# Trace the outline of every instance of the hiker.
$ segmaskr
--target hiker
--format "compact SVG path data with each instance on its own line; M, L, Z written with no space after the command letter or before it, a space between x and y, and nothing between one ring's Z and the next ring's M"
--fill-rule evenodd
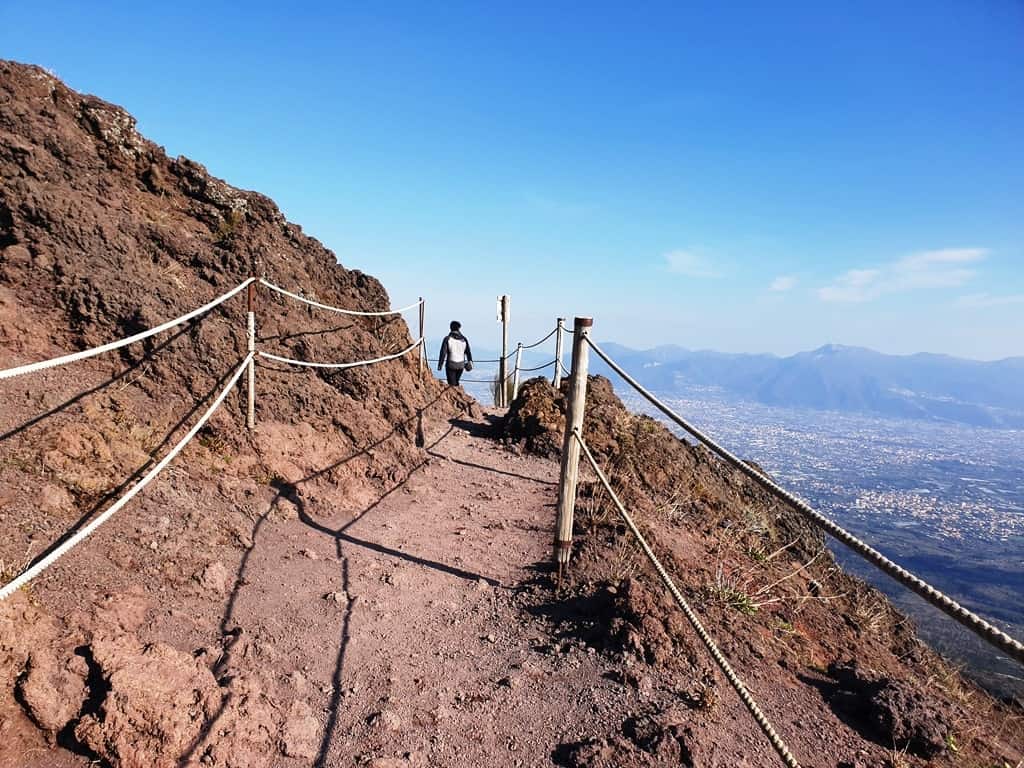
M463 371L472 369L472 355L469 342L461 332L461 323L453 320L450 324L450 332L442 341L438 362L438 370L445 369L448 386L458 386L462 375Z

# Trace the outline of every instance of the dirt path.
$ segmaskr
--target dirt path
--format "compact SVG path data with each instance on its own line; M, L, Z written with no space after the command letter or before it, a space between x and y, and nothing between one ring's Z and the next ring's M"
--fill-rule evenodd
M344 766L356 764L461 766L550 764L553 750L617 720L610 709L627 690L602 678L604 662L579 646L556 647L518 603L517 586L534 580L538 563L547 560L553 531L557 464L535 458L514 456L483 435L485 423L456 421L446 433L427 436L430 459L402 487L369 506L359 517L335 514L285 486L281 496L298 510L298 520L270 523L258 532L231 599L224 629L240 626L258 644L271 644L280 660L277 671L294 690L295 698L309 701L320 724L314 765Z

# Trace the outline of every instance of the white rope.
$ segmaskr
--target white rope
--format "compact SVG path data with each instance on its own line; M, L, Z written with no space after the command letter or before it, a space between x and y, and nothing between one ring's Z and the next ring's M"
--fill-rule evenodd
M120 340L78 352L47 360L0 371L0 380L9 378L71 363L123 347L150 337L186 322L209 311L238 293L252 283L255 278L250 278L236 287L205 305L175 319L166 322L161 325Z
M345 363L321 363L297 360L260 351L258 354L262 357L288 364L307 367L327 369L345 369L374 364L400 358L415 349L423 343L423 339L420 339L404 350L394 354L374 359Z
M86 538L124 506L169 464L195 436L224 400L246 369L252 357L251 352L233 375L228 383L201 418L164 458L159 461L146 475L123 496L108 509L77 532L73 536L0 589L0 600L4 600L20 588L35 578L62 556Z
M409 310L420 306L422 300L397 310L381 311L361 311L346 309L320 303L306 298L298 294L288 291L261 278L259 282L266 287L283 295L317 308L343 314L361 316L382 316L399 315Z

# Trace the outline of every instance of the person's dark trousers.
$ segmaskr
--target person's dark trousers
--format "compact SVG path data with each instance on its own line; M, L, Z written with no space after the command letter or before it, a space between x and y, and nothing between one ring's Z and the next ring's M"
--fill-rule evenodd
M456 368L446 366L445 370L446 372L447 382L449 386L458 386L464 369L462 367Z

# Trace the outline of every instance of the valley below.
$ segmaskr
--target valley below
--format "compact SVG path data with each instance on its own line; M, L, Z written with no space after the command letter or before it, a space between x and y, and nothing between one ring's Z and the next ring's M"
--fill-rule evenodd
M1024 448L1019 430L999 430L915 420L890 419L831 411L774 407L730 398L714 388L702 387L686 395L658 393L676 411L741 456L756 461L777 480L872 546L1016 637L1024 633L1024 504ZM843 567L881 589L909 616L929 642L997 696L1024 697L1024 682L1015 664L836 542L829 543ZM617 386L630 410L660 416L647 402Z

